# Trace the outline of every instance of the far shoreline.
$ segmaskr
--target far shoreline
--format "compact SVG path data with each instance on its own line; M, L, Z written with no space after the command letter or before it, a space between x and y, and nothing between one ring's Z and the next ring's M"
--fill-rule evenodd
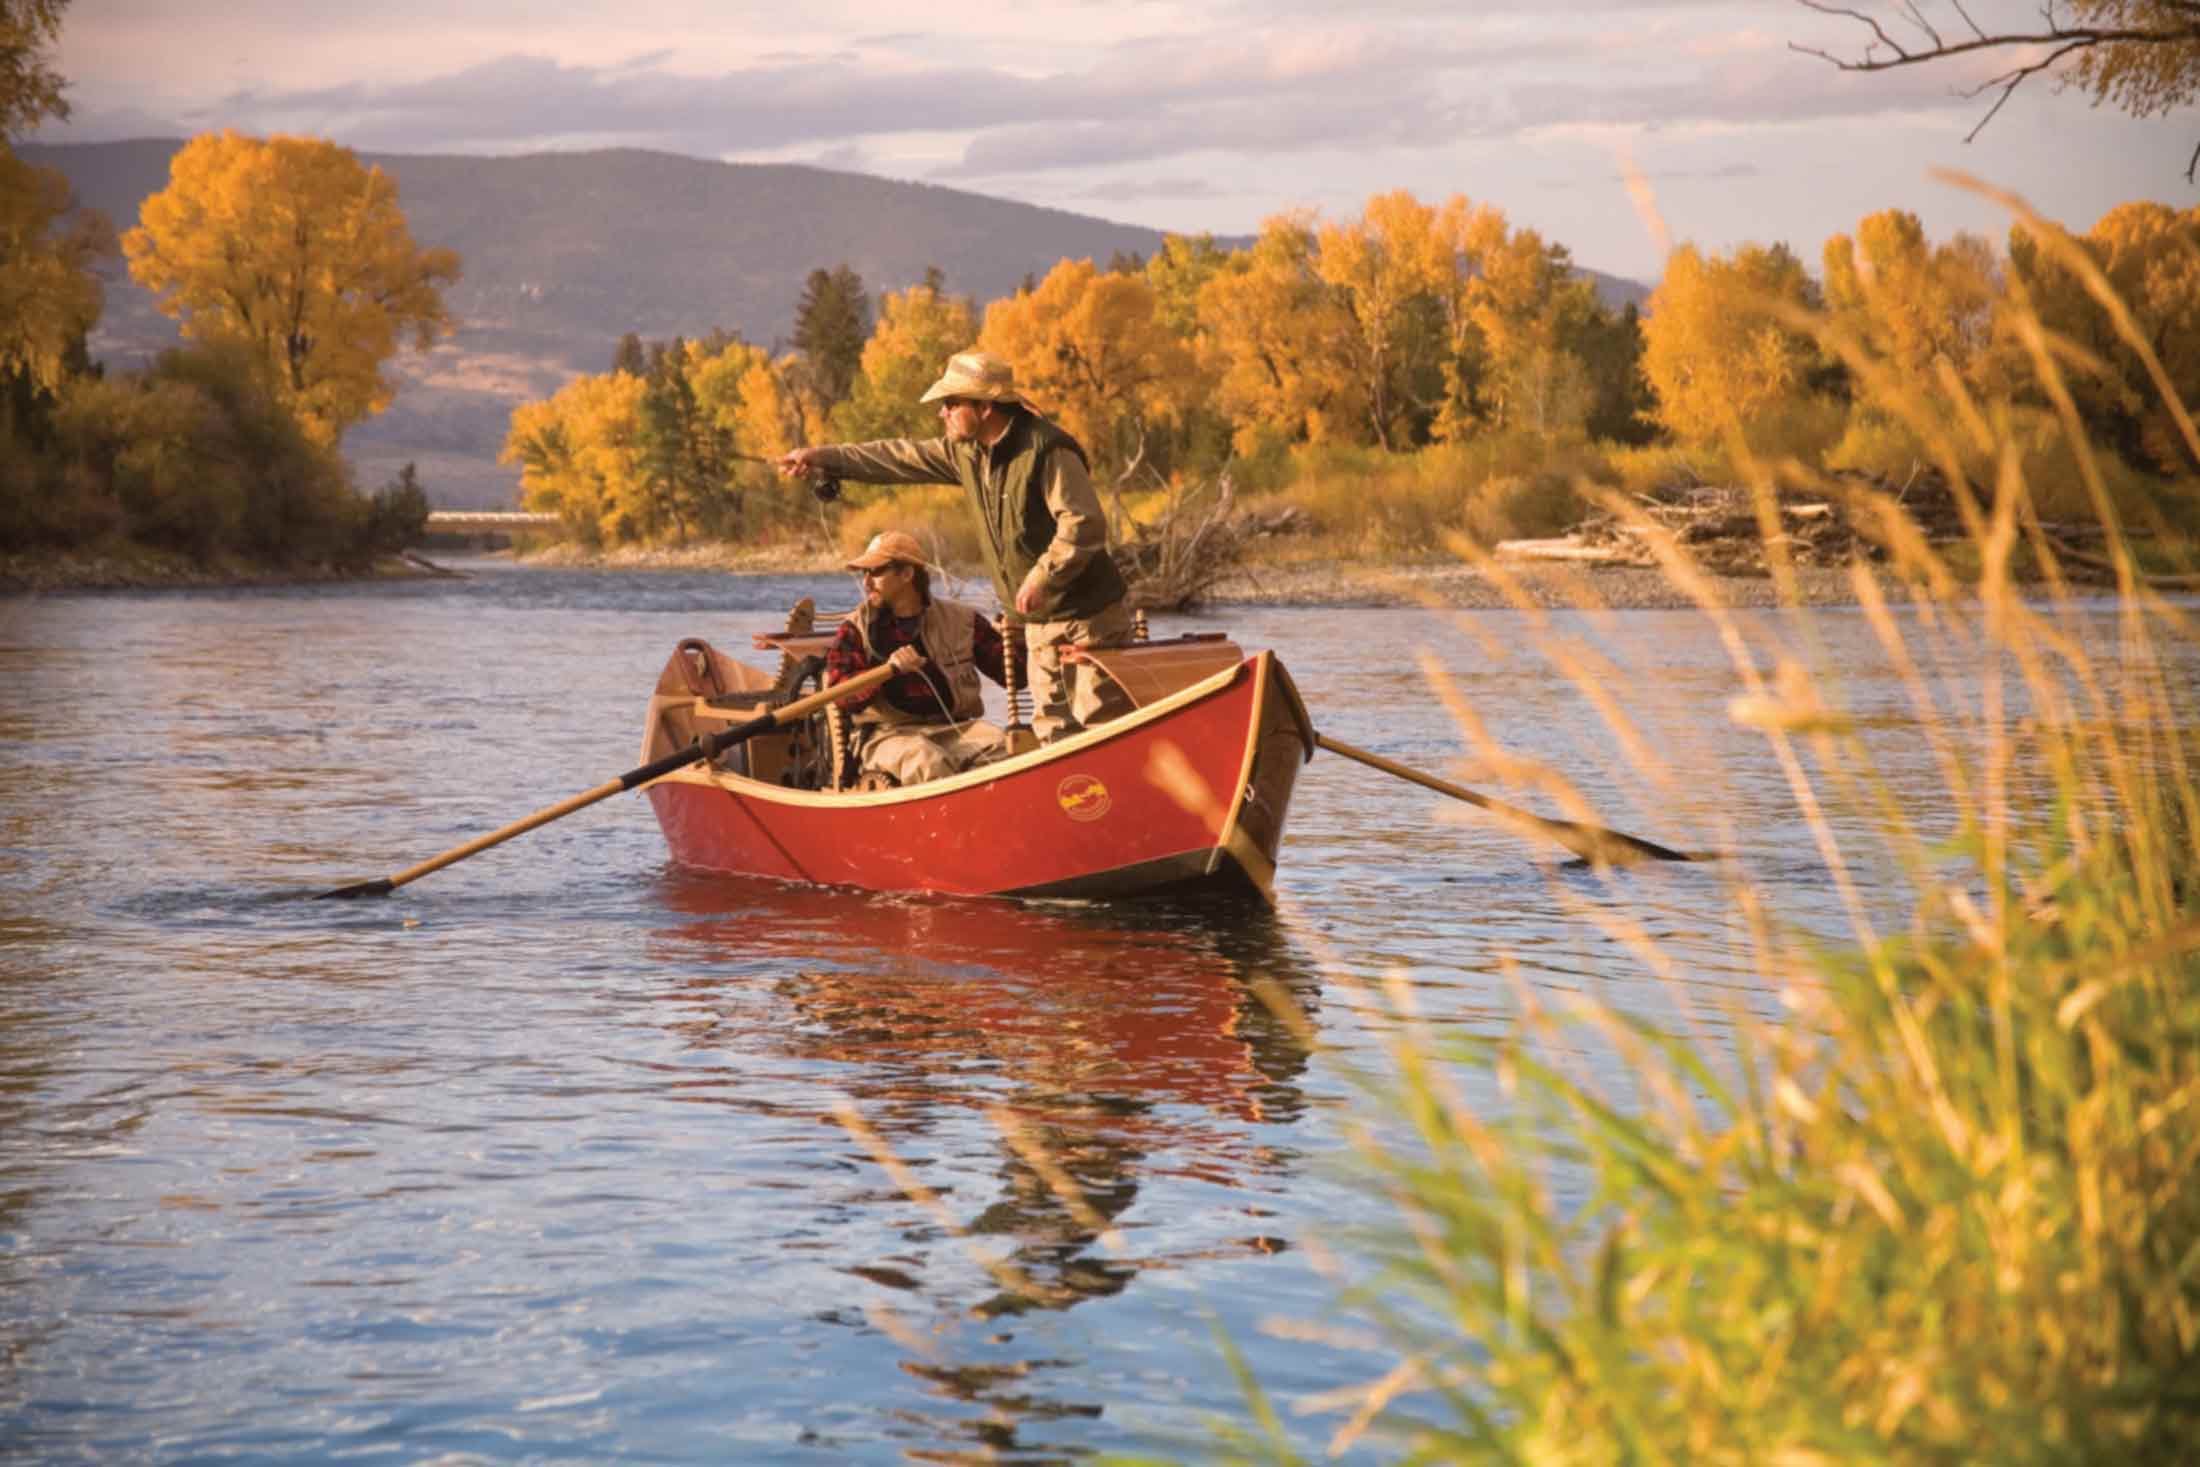
M1692 610L1697 604L1657 569L1631 566L1556 567L1547 563L1509 562L1502 567L1513 587L1463 561L1365 561L1340 558L1245 564L1221 577L1191 610L1268 606L1516 610L1525 602L1541 609ZM105 592L260 589L434 578L462 574L418 553L383 558L366 570L265 566L233 558L209 564L133 548L83 552L17 553L0 557L0 597ZM648 574L719 571L731 575L831 575L843 569L835 557L808 547L749 548L721 545L586 552L566 544L535 551L499 552L519 566ZM1858 601L1848 569L1804 566L1794 573L1801 604L1817 607L1853 606ZM1727 608L1774 607L1783 603L1770 576L1706 575L1705 580ZM1901 586L1881 579L1890 601L1907 599Z

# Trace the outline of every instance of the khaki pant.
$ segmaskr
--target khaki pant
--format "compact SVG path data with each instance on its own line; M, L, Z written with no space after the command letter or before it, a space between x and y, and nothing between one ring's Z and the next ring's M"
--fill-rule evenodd
M1026 623L1028 680L1034 703L1033 728L1041 742L1051 742L1130 712L1135 705L1118 684L1090 663L1063 664L1062 647L1072 644L1105 647L1124 645L1131 640L1132 616L1126 604L1118 602L1087 618Z
M883 726L860 745L860 767L890 773L903 787L941 778L1003 755L1006 751L1005 733L989 722L973 721L965 724Z

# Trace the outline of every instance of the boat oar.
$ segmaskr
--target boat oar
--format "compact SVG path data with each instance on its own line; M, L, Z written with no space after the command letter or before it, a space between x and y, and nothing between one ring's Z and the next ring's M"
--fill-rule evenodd
M1594 864L1621 865L1641 860L1692 861L1700 857L1602 827L1546 818L1398 763L1371 752L1318 733L1314 740L1319 747L1431 790L1488 811L1513 824L1539 832L1567 848L1580 859Z
M320 898L351 898L386 895L406 884L608 797L650 783L689 764L715 757L724 750L775 728L793 723L829 704L879 685L892 675L894 669L883 664L836 685L700 739L691 745L391 876L318 893Z

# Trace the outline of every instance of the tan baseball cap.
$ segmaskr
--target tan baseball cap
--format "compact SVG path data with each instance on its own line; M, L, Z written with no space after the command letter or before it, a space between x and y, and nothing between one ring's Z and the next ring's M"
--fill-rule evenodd
M926 557L922 547L913 536L901 531L890 530L881 532L873 537L862 554L848 561L845 567L850 570L875 569L894 562L921 565L926 564Z
M1020 404L1037 413L1038 407L1015 389L1013 368L1010 363L987 352L973 350L959 353L950 358L942 375L919 399L927 404L943 398L956 397Z

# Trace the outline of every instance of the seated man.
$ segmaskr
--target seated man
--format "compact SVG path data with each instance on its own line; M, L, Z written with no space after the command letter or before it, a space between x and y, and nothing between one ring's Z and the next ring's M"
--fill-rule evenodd
M908 785L939 778L1002 755L1008 746L1002 729L981 720L983 702L979 673L1004 684L1003 643L997 628L973 607L932 596L922 550L912 535L885 530L847 565L863 575L864 604L844 621L825 657L827 687L886 662L898 675L841 705L853 713L864 786Z

